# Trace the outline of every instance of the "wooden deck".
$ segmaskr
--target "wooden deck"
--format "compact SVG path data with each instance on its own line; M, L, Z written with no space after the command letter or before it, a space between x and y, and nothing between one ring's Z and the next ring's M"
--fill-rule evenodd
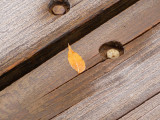
M71 6L70 10L67 14L60 16L52 15L48 10L48 6L49 0L16 0L11 2L4 1L0 3L0 63L0 120L117 120L160 120L160 0L68 0ZM118 41L123 45L125 52L118 58L113 60L109 59L104 60L99 52L100 46L109 41ZM72 48L81 55L86 63L86 69L82 74L77 74L70 66L68 62L67 55L68 49L66 44L70 43Z

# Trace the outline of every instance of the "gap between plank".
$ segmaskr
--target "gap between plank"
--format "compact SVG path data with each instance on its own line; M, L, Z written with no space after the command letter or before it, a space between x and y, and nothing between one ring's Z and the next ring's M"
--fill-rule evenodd
M147 99L143 102L137 106L126 113L120 117L119 116L118 120L122 118L132 111L144 104L144 103L148 101L157 95L160 94L160 91L158 92L152 96Z

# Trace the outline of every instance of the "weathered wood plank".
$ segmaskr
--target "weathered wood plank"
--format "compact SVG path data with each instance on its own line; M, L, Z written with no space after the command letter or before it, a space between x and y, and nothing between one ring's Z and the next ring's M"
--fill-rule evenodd
M67 58L67 49L66 49L39 67L16 82L1 92L0 93L1 96L0 101L2 101L0 105L0 110L2 114L1 117L6 118L19 118L29 119L33 117L37 118L47 114L42 112L44 114L38 113L41 116L35 116L32 110L34 110L34 107L39 107L34 105L32 109L33 102L39 99L71 79L75 77L77 73L71 69L68 63ZM121 42L125 44L134 38L138 36L151 27L160 21L160 16L158 12L160 8L158 4L160 1L156 0L150 1L142 0L133 6L123 12L100 27L83 38L71 47L82 56L85 60L88 66L94 65L97 61L92 64L89 62L93 61L95 55L98 55L98 50L101 45L106 42L112 40L116 40ZM152 12L154 14L148 14ZM13 112L11 108L14 108ZM60 112L62 109L60 107Z
M0 90L4 89L4 88L20 78L31 71L36 68L43 63L55 55L59 52L63 50L67 47L68 43L72 44L73 43L77 41L101 25L115 16L139 0L118 0L118 2L112 2L110 6L104 6L109 8L101 10L90 17L83 22L83 24L78 27L79 24L72 30L62 35L62 36L55 40L53 39L51 43L46 46L31 57L23 62L7 72L1 76L0 77ZM70 1L71 3L74 1Z
M90 19L102 10L106 9L120 0L82 0L84 1L78 0L69 0L72 7L68 13L60 17L54 16L49 13L48 9L48 5L51 0L15 0L10 2L6 1L2 1L0 5L0 24L1 22L0 31L0 75L10 70L20 63L29 58L41 49L52 42L55 42L61 36L79 26Z
M124 116L120 119L118 120L138 120L136 119L143 120L159 120L160 118L160 94L157 95L152 98L148 100L137 108L132 111L126 115Z
M122 58L124 62L120 63L116 67L114 66L118 60L114 61L108 65L108 63L104 62L98 65L81 75L75 78L69 82L52 92L47 95L42 99L38 101L34 104L39 104L44 103L40 107L33 112L34 113L39 112L44 110L48 112L50 111L50 114L43 117L42 119L46 119L54 117L52 120L70 119L71 120L97 120L101 119L108 120L113 120L117 119L123 115L127 113L138 106L142 103L156 94L160 92L160 31L160 24L159 26L150 31L137 39L136 38L137 43L136 43L137 47L133 48L132 50L128 52L119 59L121 62ZM55 111L61 110L63 109L62 113L55 117ZM145 40L139 45L137 44L140 40ZM115 68L109 72L107 71L114 67ZM48 99L48 102L42 102ZM125 60L127 56L129 59ZM134 45L133 43L128 46ZM134 56L133 53L137 53ZM155 111L157 112L157 107Z

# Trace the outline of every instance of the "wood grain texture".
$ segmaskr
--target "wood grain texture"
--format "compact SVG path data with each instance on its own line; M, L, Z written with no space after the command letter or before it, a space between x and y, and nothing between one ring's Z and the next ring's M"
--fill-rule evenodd
M136 119L141 120L159 120L160 118L160 93L156 95L152 98L148 100L144 103L132 111L126 115L124 116L120 119L118 120L138 120Z
M52 42L54 42L61 36L79 26L90 19L100 11L105 9L109 7L120 0L82 0L84 1L78 0L69 0L72 7L68 13L60 17L58 16L51 15L48 10L48 5L50 1L48 0L15 0L10 2L6 1L2 1L0 4L0 24L1 22L0 31L0 75L10 70L20 63L26 60L36 53L41 49Z
M125 46L128 48L131 46L137 46L129 51L120 58L119 59L108 64L107 61L104 62L87 71L83 74L75 78L58 89L50 93L40 100L35 104L39 104L47 99L49 101L45 103L36 111L44 109L46 110L55 110L54 112L50 112L50 114L43 117L44 120L52 116L54 118L51 120L60 120L64 119L75 120L97 120L101 119L108 120L114 120L118 118L132 110L151 97L160 92L160 32L160 25L157 27L133 41L136 44L129 43L129 46ZM55 117L54 115L55 111L58 111L59 109L63 109L62 113ZM156 117L158 108L156 108L155 119ZM139 40L141 42L138 46Z
M1 76L0 77L0 90L1 90L8 86L12 83L39 66L54 56L58 53L66 48L67 48L68 43L72 44L74 43L83 37L88 34L92 31L97 28L104 23L112 18L138 1L138 0L121 0L115 3L113 1L111 6L110 6L106 9L101 10L88 19L83 22L83 24L78 27L76 27L72 30L64 34L60 37L59 37L55 40L54 40L49 44L35 54L33 56L19 64L15 67L7 72Z
M45 112L43 108L41 110L41 105L43 106L43 103L41 104L36 100L42 100L46 98L42 96L45 96L76 76L77 76L76 72L71 69L68 63L67 58L67 54L68 50L66 49L61 52L30 73L26 75L22 78L4 90L0 92L0 117L3 119L9 119L14 117L16 119L29 119L33 118L37 119L41 117L45 119L45 115L48 114L48 118L55 116L49 112L53 111L52 106ZM159 9L159 0L155 0L151 1L141 0L141 1L132 6L103 25L86 36L71 46L77 52L83 57L87 64L88 68L94 65L99 61L99 57L96 58L95 56L98 56L98 49L102 44L111 40L115 40L119 41L123 44L127 43L147 30L160 21ZM64 108L61 108L57 103L57 108L55 108L60 110L56 111L55 115L60 113L63 110L68 107L64 105ZM44 102L46 105L48 100L47 98ZM78 102L84 98L85 96L78 100ZM49 104L53 102L51 99L49 102ZM99 77L104 74L100 74L100 75L95 77ZM70 106L72 104L64 103ZM33 104L39 103L37 106ZM148 14L152 12L154 14ZM95 72L101 69L99 68ZM93 61L96 59L98 61ZM121 60L124 61L124 59ZM53 97L51 93L52 98ZM45 104L44 107L45 109Z

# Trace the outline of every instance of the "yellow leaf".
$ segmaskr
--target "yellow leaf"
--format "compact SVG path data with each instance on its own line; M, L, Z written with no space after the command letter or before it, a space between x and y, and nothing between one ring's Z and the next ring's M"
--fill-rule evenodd
M69 48L68 55L68 60L72 68L78 72L79 73L83 72L85 69L86 68L85 63L81 56L72 50L69 44L68 45L68 50Z

